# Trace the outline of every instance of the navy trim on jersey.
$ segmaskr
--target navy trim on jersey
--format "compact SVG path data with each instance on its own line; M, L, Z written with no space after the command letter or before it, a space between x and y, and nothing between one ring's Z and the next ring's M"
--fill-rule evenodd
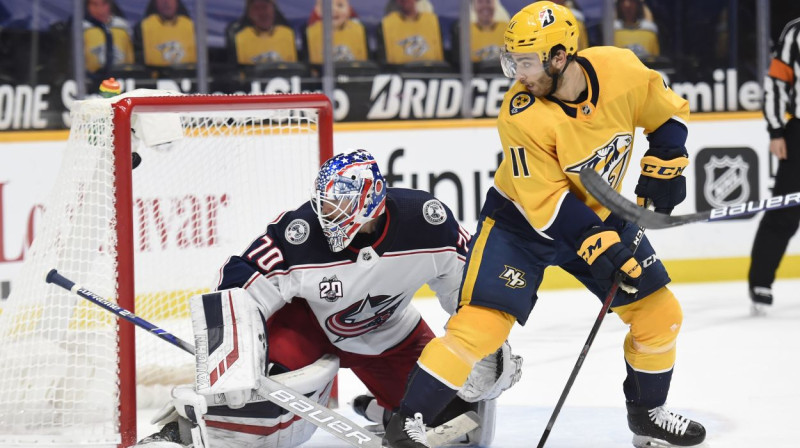
M649 144L651 150L659 148L684 148L684 153L686 153L684 146L688 135L688 130L684 124L674 119L669 119L647 136Z
M585 58L576 56L575 61L581 65L586 72L588 77L589 83L591 85L592 95L590 102L596 109L599 96L599 90L600 88L598 78L596 72L590 62ZM564 102L549 94L546 98L560 106L566 115L570 116L572 118L576 118L578 109L575 107L570 105L570 102Z
M252 282L259 274L269 277L288 274L299 269L313 269L353 263L357 261L359 249L371 245L379 256L389 256L454 251L466 259L466 248L459 244L460 237L469 240L462 233L458 222L449 208L442 204L447 216L444 222L437 225L427 221L423 213L423 206L428 202L437 199L426 191L400 188L387 188L385 219L381 217L383 227L377 230L381 234L376 238L372 235L357 235L351 244L352 250L331 252L309 201L295 210L286 212L268 226L266 233L257 237L241 255L230 258L223 267L219 289L242 287ZM309 237L300 244L293 244L285 239L287 226L299 219L309 223ZM267 252L264 245L268 239L271 243L271 247L279 249L281 258L269 266L269 271L258 265L257 260L248 259L248 254L255 253L254 258Z

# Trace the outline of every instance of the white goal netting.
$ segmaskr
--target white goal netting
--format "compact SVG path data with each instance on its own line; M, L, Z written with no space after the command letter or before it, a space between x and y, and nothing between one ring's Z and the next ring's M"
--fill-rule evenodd
M126 421L127 378L120 374L119 359L135 359L138 407L163 405L173 384L193 383L193 357L137 328L135 353L129 353L119 335L117 317L43 279L51 268L110 301L126 296L127 279L134 278L135 314L192 343L186 300L192 295L215 288L221 267L230 255L239 255L282 210L295 208L308 199L320 160L331 148L321 149L320 127L330 133L330 126L321 126L317 106L294 105L314 95L294 95L291 109L275 105L275 97L226 97L168 96L151 101L166 92L136 91L129 94L137 136L129 145L118 136L132 133L130 121L112 106L123 97L77 102L73 109L71 132L54 190L47 200L32 247L0 313L0 355L5 369L0 378L0 446L30 444L55 446L120 444ZM139 152L142 164L127 174L121 171L126 165L114 155L130 158L130 150ZM149 146L144 142L165 136L170 142ZM132 203L119 200L132 190ZM139 99L148 99L147 105L136 106Z

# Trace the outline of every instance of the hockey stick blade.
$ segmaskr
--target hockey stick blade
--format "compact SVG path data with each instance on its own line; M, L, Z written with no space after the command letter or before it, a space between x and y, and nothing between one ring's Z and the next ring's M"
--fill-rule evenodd
M778 209L800 205L800 192L732 205L684 215L668 215L645 209L626 199L615 190L595 171L591 169L584 169L579 174L581 181L586 189L603 205L616 215L626 220L651 229L661 229L699 222L710 222L752 215L762 211Z

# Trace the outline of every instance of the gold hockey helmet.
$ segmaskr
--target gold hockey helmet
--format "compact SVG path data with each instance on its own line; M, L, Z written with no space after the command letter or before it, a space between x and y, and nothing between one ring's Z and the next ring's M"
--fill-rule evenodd
M504 33L504 53L509 54L514 53L537 54L542 63L546 63L549 59L551 50L556 45L563 45L567 54L577 53L579 32L576 19L568 8L549 1L539 1L525 7L512 17ZM507 67L508 63L513 63L513 59L509 56L503 58L503 66L506 76L513 77L514 67ZM507 70L511 68L511 76Z

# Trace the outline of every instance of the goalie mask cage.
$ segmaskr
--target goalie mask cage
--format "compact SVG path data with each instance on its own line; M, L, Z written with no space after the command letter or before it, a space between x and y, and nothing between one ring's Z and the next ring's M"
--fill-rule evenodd
M117 318L99 307L44 280L51 268L183 339L193 340L186 299L214 288L227 257L240 254L282 210L293 209L309 199L320 163L332 156L332 106L322 94L243 96L184 95L139 90L116 97L76 102L71 112L72 127L55 185L39 219L38 232L0 313L0 355L5 367L0 379L0 446L129 446L136 442L137 407L158 407L167 402L172 385L194 382L194 359L175 347ZM141 156L141 165L132 171L132 150Z

